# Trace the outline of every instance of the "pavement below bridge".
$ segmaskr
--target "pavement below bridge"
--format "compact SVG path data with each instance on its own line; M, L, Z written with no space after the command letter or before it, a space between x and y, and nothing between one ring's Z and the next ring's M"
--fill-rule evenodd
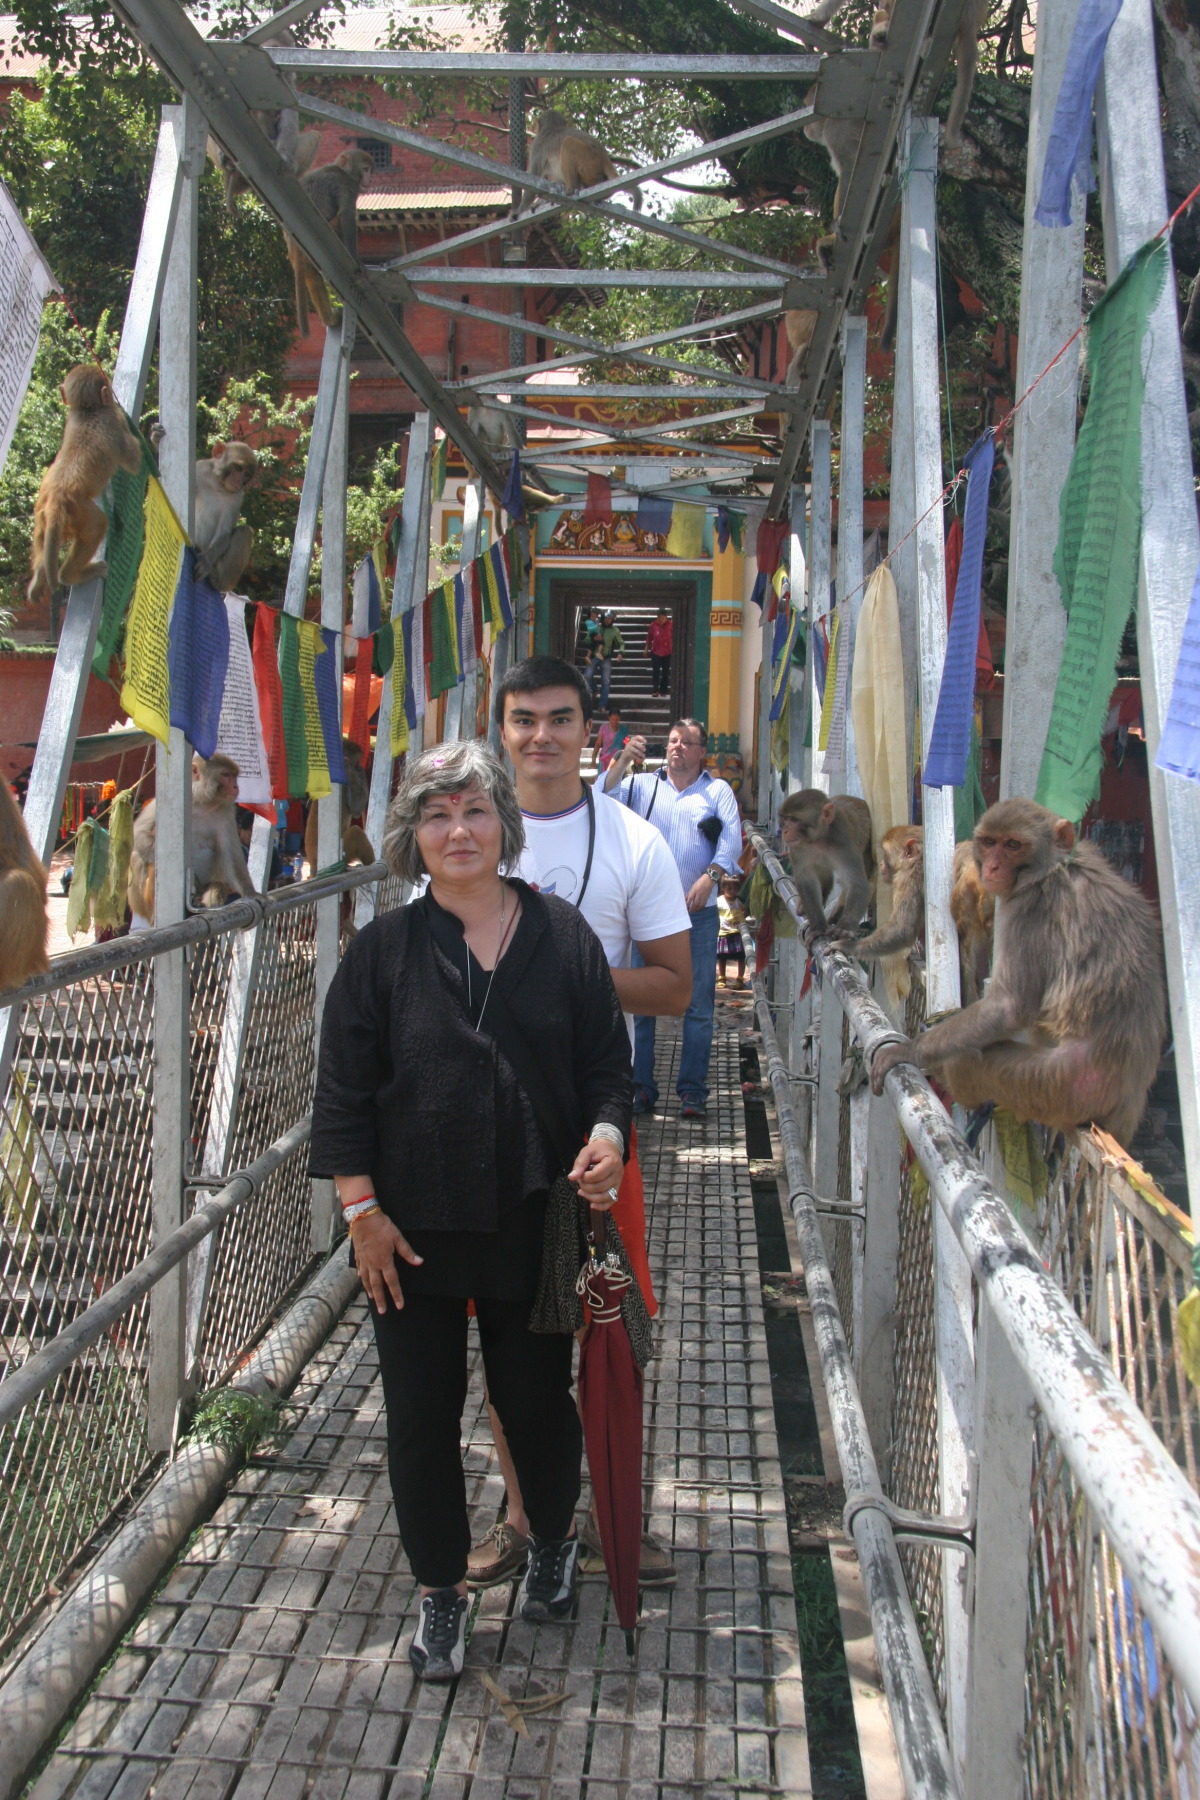
M708 1119L681 1123L673 1105L640 1128L652 1266L661 1305L646 1386L645 1495L651 1530L674 1551L676 1586L645 1591L635 1661L629 1662L602 1573L584 1579L575 1620L537 1628L514 1617L515 1582L473 1598L465 1672L449 1687L416 1682L404 1652L415 1622L416 1590L398 1540L387 1478L384 1424L373 1337L362 1301L356 1301L302 1377L274 1451L256 1456L163 1582L33 1787L32 1800L418 1800L637 1800L811 1793L786 1513L773 1408L738 1057L739 1005L719 1006ZM478 1536L500 1515L502 1486L489 1436L477 1350L463 1426L469 1502ZM515 1699L563 1695L517 1730L485 1678ZM665 1098L672 1094L678 1029L660 1031L659 1074Z

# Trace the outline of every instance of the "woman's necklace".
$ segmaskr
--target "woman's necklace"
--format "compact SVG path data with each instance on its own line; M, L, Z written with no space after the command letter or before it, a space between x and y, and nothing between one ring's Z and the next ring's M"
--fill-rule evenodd
M496 955L478 1018L475 1023L475 1029L480 1029L504 945L506 936L505 919L506 891L502 885L499 928ZM472 953L468 942L467 946L467 969L468 1007L473 1004L472 994L471 967Z

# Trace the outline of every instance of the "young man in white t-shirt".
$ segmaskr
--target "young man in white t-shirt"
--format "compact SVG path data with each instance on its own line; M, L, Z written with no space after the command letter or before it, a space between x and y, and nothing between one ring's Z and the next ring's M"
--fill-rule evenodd
M526 848L516 873L535 887L578 906L604 947L633 1040L632 1015L681 1016L690 1004L692 976L690 922L678 870L661 834L626 808L595 801L580 777L580 758L587 741L592 697L577 669L557 658L533 657L509 670L496 691L495 712L504 748L512 762L525 825ZM493 1411L492 1426L506 1480L508 1513L470 1553L467 1580L471 1586L493 1585L518 1573L527 1551L528 1523L499 1422ZM633 1144L617 1204L612 1213L651 1311L656 1311L646 1259L642 1184ZM641 1584L671 1581L675 1573L668 1553L650 1538L643 1539ZM599 1549L591 1520L580 1534L586 1547ZM643 966L630 967L635 945Z

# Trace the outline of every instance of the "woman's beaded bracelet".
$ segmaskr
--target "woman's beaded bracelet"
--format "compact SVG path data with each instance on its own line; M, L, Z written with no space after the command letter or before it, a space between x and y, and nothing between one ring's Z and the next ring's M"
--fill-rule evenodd
M368 1196L343 1206L343 1216L348 1227L360 1219L382 1210L374 1196Z

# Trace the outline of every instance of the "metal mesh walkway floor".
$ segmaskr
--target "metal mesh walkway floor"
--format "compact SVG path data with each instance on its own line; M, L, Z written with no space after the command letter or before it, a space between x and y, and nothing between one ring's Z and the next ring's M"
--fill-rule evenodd
M776 1445L738 1067L736 1015L719 1007L709 1119L699 1124L658 1117L641 1130L652 1265L659 1293L658 1354L646 1373L646 1488L651 1530L674 1548L678 1584L645 1593L636 1662L629 1663L602 1574L584 1581L575 1621L537 1628L513 1617L514 1583L475 1598L464 1675L449 1687L417 1683L403 1652L414 1625L415 1588L398 1541L388 1486L381 1399L370 1322L357 1302L306 1371L288 1409L294 1425L275 1453L255 1459L173 1569L34 1786L34 1800L301 1800L468 1800L632 1800L636 1796L809 1794L809 1772L783 1489ZM478 1534L497 1518L503 1493L490 1442L476 1353L464 1424L468 1493ZM514 1729L483 1675L512 1696L565 1693L563 1701ZM678 1053L678 1030L660 1031L659 1066L664 1096L674 1096L665 1064Z

